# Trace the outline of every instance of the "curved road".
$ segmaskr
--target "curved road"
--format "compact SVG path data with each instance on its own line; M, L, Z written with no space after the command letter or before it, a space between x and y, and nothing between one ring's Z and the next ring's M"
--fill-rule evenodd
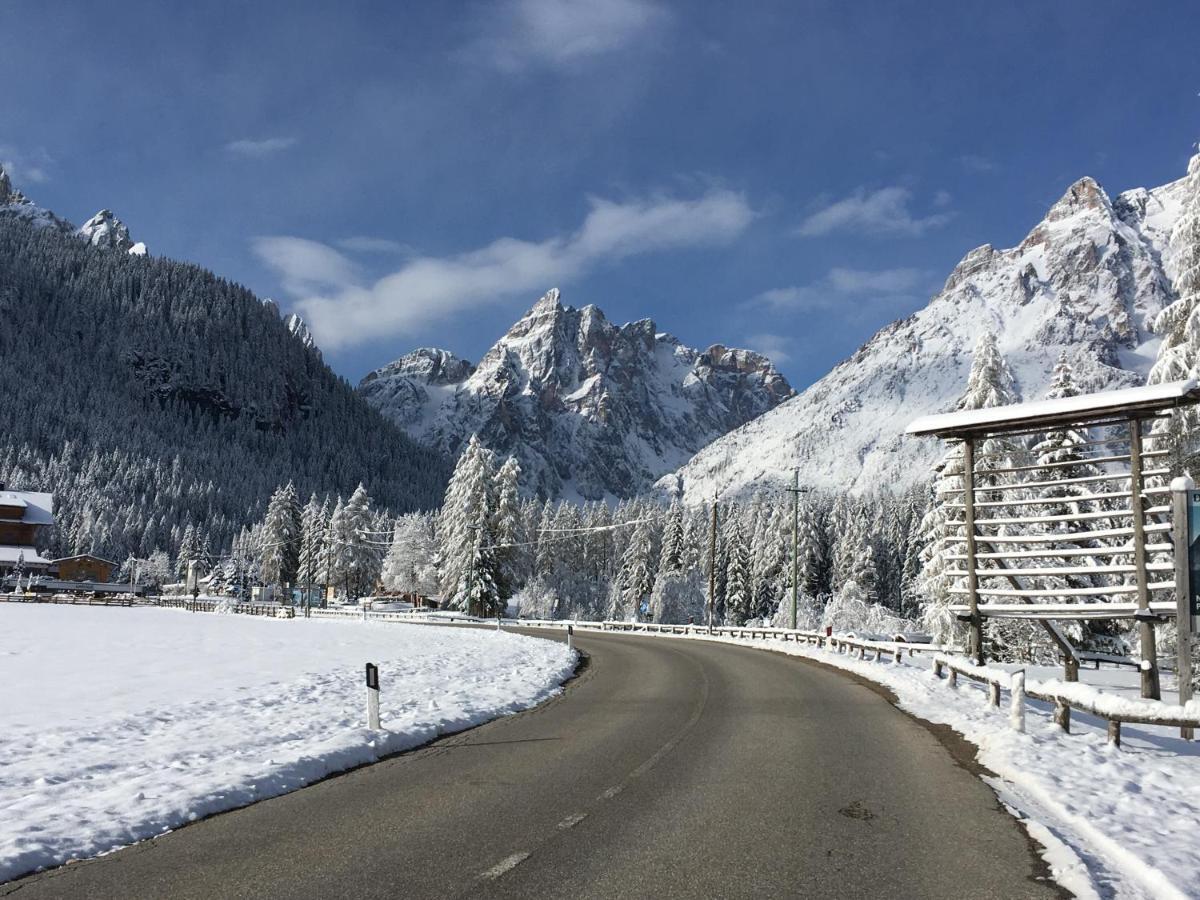
M868 687L824 668L779 654L688 640L585 634L576 637L590 662L562 695L538 707L278 798L218 816L119 852L0 886L21 898L182 898L657 897L835 897L1010 898L1063 896L1045 877L1023 831L980 780L958 764L934 734Z

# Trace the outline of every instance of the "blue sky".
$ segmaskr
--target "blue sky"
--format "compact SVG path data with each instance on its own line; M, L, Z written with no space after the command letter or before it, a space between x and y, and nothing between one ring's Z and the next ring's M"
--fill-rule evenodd
M1110 193L1180 178L1200 131L1200 18L1193 3L1033 2L711 3L646 0L500 0L490 3L39 3L10 0L0 5L0 157L27 195L77 222L108 206L157 254L195 261L307 315L333 367L352 380L416 346L442 346L475 360L546 288L559 285L568 304L596 303L618 322L649 316L692 346L718 342L768 351L798 387L817 379L879 327L924 305L965 251L984 242L1011 247L1078 176L1094 175Z

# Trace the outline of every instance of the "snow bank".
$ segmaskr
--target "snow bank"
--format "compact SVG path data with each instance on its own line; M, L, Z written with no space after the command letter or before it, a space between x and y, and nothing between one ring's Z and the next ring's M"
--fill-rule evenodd
M895 693L902 708L927 721L948 724L979 748L979 762L999 777L985 779L1046 850L1043 855L1059 883L1080 897L1173 898L1200 897L1200 746L1179 739L1177 728L1123 725L1121 750L1107 744L1105 721L1073 710L1071 734L1065 734L1051 721L1049 704L1030 702L1027 706L1027 731L1019 734L1008 727L1007 694L1000 710L988 707L986 686L960 680L954 689L932 675L928 656L906 657L902 663L868 661L802 644L699 637L807 657L858 674L887 686ZM1041 676L1045 681L1030 681L1028 686L1070 692L1080 702L1099 703L1111 711L1142 714L1151 704L1136 697L1138 672L1085 669L1080 676L1106 685L1102 694L1095 685L1051 681L1054 669L1024 666L1030 677ZM970 836L964 834L962 850L970 846Z
M574 669L575 656L561 644L494 631L323 620L282 620L166 610L0 604L0 736L0 882L39 868L109 851L208 815L293 790L326 775L535 704L553 694ZM382 733L365 728L364 663L380 665Z

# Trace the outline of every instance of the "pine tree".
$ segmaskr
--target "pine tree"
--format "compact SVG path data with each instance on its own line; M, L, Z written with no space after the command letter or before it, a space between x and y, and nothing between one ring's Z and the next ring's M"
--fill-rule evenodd
M497 563L492 547L494 543L492 520L496 502L494 490L495 475L492 452L483 447L476 436L472 436L460 457L450 481L438 522L439 564L440 582L450 608L478 612L477 603L491 603L489 590L499 591ZM488 567L486 571L480 570L479 565Z
M684 547L685 537L684 530L683 513L678 501L673 501L665 518L658 569L659 575L682 571L684 567Z
M723 530L726 553L725 568L725 606L727 619L737 625L742 625L750 618L753 601L753 590L750 560L750 549L748 545L743 520L743 511L739 509L730 512Z
M284 586L291 585L295 580L299 563L302 535L301 514L293 483L289 482L277 490L270 499L263 525L263 543L261 560L262 576L267 583Z
M514 594L527 577L529 557L519 494L519 480L521 471L517 458L509 456L496 474L495 495L495 508L492 518L492 531L497 548L495 554L497 585L501 598L506 600Z
M621 567L618 577L618 584L621 607L613 610L613 618L622 618L631 616L636 620L640 615L643 602L648 602L654 586L655 576L652 565L653 553L653 525L651 519L642 519L633 528L633 534L623 554Z
M918 583L922 599L922 618L925 626L939 643L951 643L960 637L961 628L947 608L954 601L950 589L964 583L962 577L954 573L963 571L958 558L965 554L965 537L960 510L963 500L962 447L952 447L936 466L929 503L921 523L921 572ZM1019 399L1011 371L998 349L995 337L990 331L984 331L977 342L966 389L956 408L963 410L989 408L1016 403ZM988 447L980 447L982 453L990 452Z
M320 573L320 562L321 550L327 526L326 517L327 506L322 506L314 492L301 513L301 530L300 551L298 555L296 581L311 593L311 588L321 582Z

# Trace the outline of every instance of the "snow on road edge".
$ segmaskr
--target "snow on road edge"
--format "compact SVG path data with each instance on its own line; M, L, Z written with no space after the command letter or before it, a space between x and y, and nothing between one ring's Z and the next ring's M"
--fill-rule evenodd
M1180 886L1200 884L1200 845L1195 839L1200 823L1200 774L1197 770L1197 747L1180 742L1164 750L1149 743L1139 747L1133 727L1126 726L1123 750L1106 745L1103 728L1076 714L1071 735L1062 735L1041 703L1027 705L1028 732L1020 735L1009 728L1006 709L989 709L983 687L968 682L955 691L933 677L924 658L918 663L875 662L799 644L703 635L662 635L678 639L702 640L794 655L850 672L888 687L897 697L897 706L920 719L949 726L978 748L978 762L998 777L984 779L1038 843L1056 882L1080 897L1121 897L1162 900L1200 896L1196 889ZM1168 860L1173 877L1159 867Z
M328 776L534 706L559 693L575 669L579 655L559 643L508 633L417 625L261 619L153 609L129 610L65 607L28 608L2 616L9 641L0 651L0 678L7 686L0 714L0 883L75 859L105 854L205 817L295 790ZM370 658L381 666L383 733L366 729L362 663Z

